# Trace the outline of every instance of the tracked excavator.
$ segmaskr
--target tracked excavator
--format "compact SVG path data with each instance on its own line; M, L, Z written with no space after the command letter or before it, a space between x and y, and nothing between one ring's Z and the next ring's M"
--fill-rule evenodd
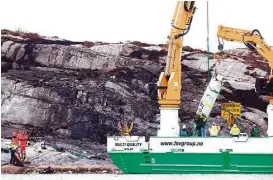
M218 28L217 35L219 44L218 47L219 50L222 51L224 47L224 40L228 41L232 41L236 42L243 43L252 51L255 51L259 53L264 59L264 60L268 62L270 69L269 75L268 77L256 78L255 86L255 90L258 95L267 95L269 100L269 104L267 108L268 120L268 136L273 135L273 122L273 50L266 42L261 34L259 30L255 29L251 31L247 30L240 29L228 27L220 25Z

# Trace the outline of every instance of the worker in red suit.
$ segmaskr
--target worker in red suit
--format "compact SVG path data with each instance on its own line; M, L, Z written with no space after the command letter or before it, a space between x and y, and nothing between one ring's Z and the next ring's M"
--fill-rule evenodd
M18 136L17 138L18 132L17 134L17 129L14 129L14 130L12 134L12 143L14 143L17 147L19 145Z
M18 145L18 150L17 151L21 159L22 159L22 153L21 146L21 142L23 138L23 137L22 133L18 133L17 136L18 142L19 140Z
M26 150L28 135L27 137L27 132L25 131L23 131L22 134L20 134L19 138L18 138L20 142L21 157L24 161L26 158Z

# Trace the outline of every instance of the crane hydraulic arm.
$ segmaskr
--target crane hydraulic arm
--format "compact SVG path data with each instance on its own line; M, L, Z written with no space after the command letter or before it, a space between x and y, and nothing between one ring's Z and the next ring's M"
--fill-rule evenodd
M178 1L176 5L175 11L171 22L172 28L169 36L168 37L168 53L166 63L165 72L161 72L158 83L158 95L159 103L161 107L173 107L177 108L180 104L181 95L181 60L183 41L183 36L189 32L192 19L195 10L194 1Z
M264 59L268 61L270 69L270 74L268 78L258 78L256 81L256 91L260 94L264 94L269 95L270 104L273 104L273 50L265 41L260 32L256 29L252 31L245 30L233 28L222 26L221 25L218 27L218 31L217 33L219 44L218 48L219 50L223 50L223 40L221 43L220 39L229 41L242 42L251 50L256 50Z
M171 23L172 26L170 34L168 37L168 43L167 41L168 49L168 53L166 63L165 72L161 72L157 86L158 92L158 102L160 106L160 129L158 132L158 136L174 136L179 135L178 116L178 111L181 100L181 90L182 86L181 81L181 60L183 41L183 36L189 32L194 12L195 12L195 1L178 1L176 5L175 9Z

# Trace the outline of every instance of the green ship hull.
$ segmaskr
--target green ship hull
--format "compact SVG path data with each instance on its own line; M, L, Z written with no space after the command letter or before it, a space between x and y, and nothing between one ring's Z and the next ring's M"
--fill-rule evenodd
M138 136L124 137L108 137L107 148L108 153L116 166L125 174L199 174L232 173L273 173L273 137L251 138L242 134L242 136L233 138L228 137L224 138L209 138L189 137L185 138L175 137L150 137L149 141L145 141L145 137Z
M229 173L273 173L273 154L236 154L228 152L212 153L176 153L172 152L164 153L151 153L147 152L137 153L109 153L112 159L115 164L123 173L134 174L201 174Z

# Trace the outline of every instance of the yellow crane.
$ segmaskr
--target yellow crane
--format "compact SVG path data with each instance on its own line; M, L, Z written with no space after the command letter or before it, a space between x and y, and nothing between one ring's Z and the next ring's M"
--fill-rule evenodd
M233 28L223 26L219 25L217 35L219 39L219 44L218 48L219 50L223 50L223 44L221 44L220 39L229 41L242 42L251 50L256 50L269 64L270 69L269 76L264 78L257 78L256 81L255 85L256 93L262 95L267 95L269 98L269 103L267 107L268 121L268 128L267 132L268 136L272 136L273 130L273 125L272 127L273 119L273 50L265 41L260 32L256 29L252 31L245 30Z
M160 106L160 112L161 116L160 123L160 129L158 132L158 136L179 136L178 116L178 112L179 106L181 102L181 90L182 86L181 81L181 60L183 41L183 37L189 32L195 10L195 1L178 1L175 8L171 23L172 26L170 34L168 37L168 43L167 41L168 49L168 53L166 63L165 71L161 72L158 83L158 102Z
M160 106L160 127L157 136L179 136L179 121L178 112L181 101L181 91L182 87L181 78L182 71L181 70L181 60L183 41L183 37L189 32L196 7L195 6L195 1L177 1L171 23L172 27L167 43L168 49L168 55L167 55L165 71L160 73L158 84L157 82L158 96L158 102ZM224 39L224 40L241 42L245 43L249 48L257 50L269 63L271 70L269 78L265 81L261 80L259 88L256 88L258 92L267 93L270 98L270 104L268 114L273 114L273 95L272 90L273 82L273 52L270 46L266 43L258 30L251 31L243 30L221 26L219 26L217 37ZM213 81L209 84L215 84L215 87L219 88L219 82ZM223 45L221 43L218 48L223 49ZM210 111L211 108L207 110L207 115ZM201 107L201 112L205 111ZM216 95L212 101L213 104ZM198 121L201 118L197 118Z
M267 95L269 96L269 104L273 104L273 50L265 41L260 32L256 29L252 31L245 30L234 28L227 27L220 25L218 28L217 37L218 35L219 41L218 39L219 44L218 48L219 50L223 50L223 44L221 40L240 42L244 43L250 50L256 50L269 64L270 69L269 76L270 77L262 78L257 78L256 83L256 89L257 93Z

